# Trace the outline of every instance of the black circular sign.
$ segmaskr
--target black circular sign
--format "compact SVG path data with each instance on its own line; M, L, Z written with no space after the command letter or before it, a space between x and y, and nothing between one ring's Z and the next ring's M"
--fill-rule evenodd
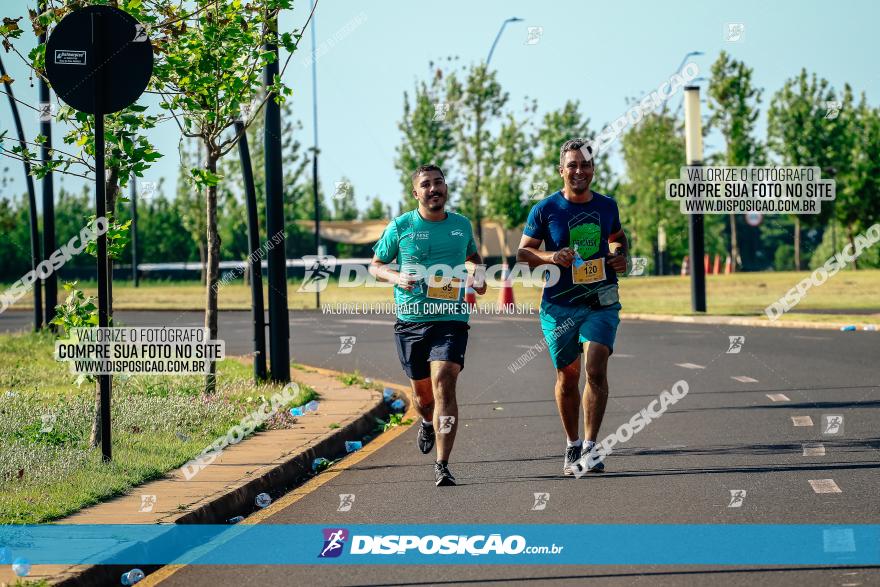
M145 28L126 12L110 6L94 5L74 11L61 20L52 32L47 42L45 59L47 76L55 92L62 101L79 111L95 114L99 106L102 114L116 112L136 102L146 88L152 74L153 64L152 47Z

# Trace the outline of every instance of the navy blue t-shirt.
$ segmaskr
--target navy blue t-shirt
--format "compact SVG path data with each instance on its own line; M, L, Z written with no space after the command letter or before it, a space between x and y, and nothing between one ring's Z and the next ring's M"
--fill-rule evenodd
M543 241L545 251L555 251L578 244L578 254L585 260L603 258L609 253L608 237L621 230L618 206L614 199L592 191L592 199L585 203L573 203L566 199L560 190L534 205L528 216L524 230L525 235ZM617 274L606 264L605 269L606 279L588 284L576 284L573 280L572 269L560 267L561 275L557 283L544 289L543 300L564 305L576 305L584 301L587 296L603 285L617 283Z

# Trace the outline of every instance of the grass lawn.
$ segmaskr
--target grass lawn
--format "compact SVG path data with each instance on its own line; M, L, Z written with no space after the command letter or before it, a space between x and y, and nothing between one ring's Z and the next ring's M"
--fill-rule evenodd
M267 385L253 386L251 365L231 358L218 362L218 391L208 398L201 394L203 376L115 376L112 400L113 462L102 465L100 450L88 448L94 405L95 383L75 386L67 365L53 360L53 338L47 334L0 335L0 524L36 524L63 517L85 507L121 494L135 486L160 477L188 461L273 394L281 390L280 386ZM286 426L294 421L287 410L279 411L260 428ZM288 406L299 406L317 397L315 391L302 385L298 396ZM43 415L54 415L51 431L44 431Z
M880 314L846 313L846 309L880 308L880 270L847 270L839 273L819 287L813 287L794 310L783 315L782 320L864 323L880 323ZM805 272L770 272L707 276L707 314L764 317L764 308L781 297L810 274ZM690 281L688 277L666 276L662 277L629 277L621 279L621 298L625 312L637 313L690 315ZM172 310L200 310L204 308L205 288L196 282L143 282L140 288L134 288L127 281L114 284L114 309ZM393 299L391 289L372 287L341 288L333 280L321 294L322 304L389 302ZM224 286L219 293L220 310L246 310L250 308L250 289L238 281ZM298 293L299 281L291 280L287 286L290 310L316 308L314 293ZM517 303L533 305L537 309L540 303L541 289L516 283L513 288ZM486 295L479 299L481 303L497 302L498 290L491 287ZM26 295L12 308L21 310L28 308L32 298ZM85 292L95 295L94 283L80 283ZM802 310L834 310L833 314L806 313Z

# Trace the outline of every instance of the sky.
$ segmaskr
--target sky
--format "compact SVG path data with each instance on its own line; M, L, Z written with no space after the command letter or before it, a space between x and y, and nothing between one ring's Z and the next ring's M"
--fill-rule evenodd
M874 27L880 19L880 3L875 0L843 0L833 3L822 0L741 0L585 1L553 2L446 0L442 3L411 0L320 0L316 11L318 135L321 152L319 175L325 193L332 194L335 182L347 177L354 186L359 209L376 195L396 210L401 190L394 161L401 136L397 126L402 113L403 91L411 92L417 81L430 79L429 62L456 55L462 64L484 61L502 22L512 16L524 21L508 24L490 62L502 86L510 95L509 107L520 114L527 97L537 99L539 108L533 120L575 98L596 131L626 112L628 99L641 98L673 74L688 52L701 51L705 54L690 58L708 79L710 66L722 49L754 69L753 82L765 91L757 134L764 137L766 111L771 95L803 67L825 78L838 90L848 81L857 93L864 91L871 105L880 105L880 41ZM284 82L293 89L294 117L304 124L298 140L310 148L313 136L310 27L284 75ZM155 182L165 177L165 196L172 197L179 164L177 126L171 121L147 135L164 157L147 172L144 179ZM12 54L2 54L19 99L37 104L37 86L31 87L25 65ZM6 159L0 162L0 173L12 179L1 196L20 195L25 191L22 164ZM282 15L281 29L289 30L303 26L311 6L302 0ZM0 16L24 16L37 0L1 0ZM38 120L32 110L21 112L28 141L37 134ZM7 100L0 100L0 127L15 133ZM84 180L56 177L56 186L79 191ZM706 156L724 147L717 135L706 140ZM623 172L618 147L603 162ZM740 40L727 39L729 24L743 24ZM37 41L26 34L17 45L25 54ZM529 27L542 27L537 42L529 42Z

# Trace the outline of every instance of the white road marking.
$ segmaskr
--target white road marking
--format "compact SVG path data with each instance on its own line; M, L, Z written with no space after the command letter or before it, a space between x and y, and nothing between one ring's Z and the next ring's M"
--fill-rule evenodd
M786 402L791 400L784 394L766 394L767 398L774 402Z
M793 425L797 427L800 426L813 426L813 422L811 416L792 416L791 419Z
M691 363L680 363L675 365L678 366L689 369L705 369L705 366L703 366Z
M819 480L809 480L809 483L814 491L814 492L819 494L824 493L842 493L842 490L838 486L833 479L821 479Z
M756 383L759 381L755 379L747 376L732 376L731 378L737 381L744 383Z
M803 456L825 456L826 454L825 446L822 444L810 445L802 445L803 451Z

